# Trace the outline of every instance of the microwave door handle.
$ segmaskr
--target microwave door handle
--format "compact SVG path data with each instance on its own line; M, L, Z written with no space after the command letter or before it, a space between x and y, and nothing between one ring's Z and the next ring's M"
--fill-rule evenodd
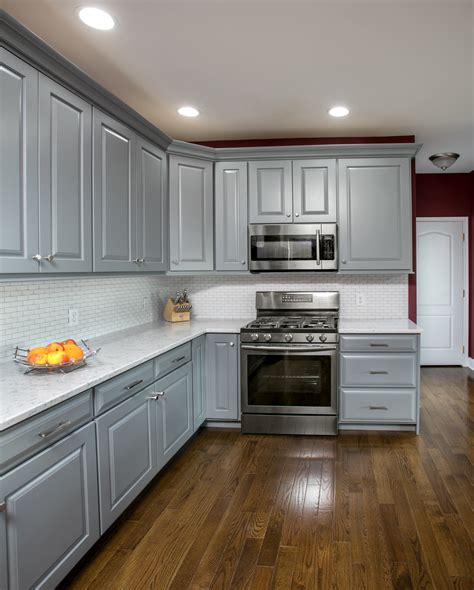
M320 251L320 235L321 233L319 229L317 229L316 232L316 264L319 266L321 264Z

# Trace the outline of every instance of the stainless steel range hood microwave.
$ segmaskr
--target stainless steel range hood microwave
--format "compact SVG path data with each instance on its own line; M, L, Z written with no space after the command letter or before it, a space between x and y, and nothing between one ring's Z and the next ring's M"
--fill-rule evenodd
M333 223L322 223L320 224L287 224L249 225L249 266L251 272L286 271L338 271L337 225Z

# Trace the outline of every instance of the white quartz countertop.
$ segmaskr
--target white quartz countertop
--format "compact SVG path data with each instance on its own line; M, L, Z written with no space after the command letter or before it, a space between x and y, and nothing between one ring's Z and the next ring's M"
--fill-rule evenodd
M423 331L419 326L410 320L406 319L401 320L393 319L367 320L355 319L339 319L339 333L344 334L387 334L391 333L396 334L419 334Z
M88 341L92 348L102 347L99 354L89 360L86 366L68 374L34 372L26 375L23 369L11 362L0 364L0 432L22 421L64 401L121 373L206 333L239 333L241 328L254 318L231 320L211 320L200 319L189 322L172 324L164 322L150 323ZM356 320L346 319L339 322L339 332L343 334L360 334L389 333L412 334L420 333L421 329L409 320Z
M237 320L193 320L189 322L177 323L156 322L117 332L104 337L89 340L89 345L93 348L101 347L99 354L88 360L87 365L68 374L36 372L25 374L25 370L12 362L0 364L0 432L26 419L66 400L125 371L206 333L239 333L241 328L253 318Z

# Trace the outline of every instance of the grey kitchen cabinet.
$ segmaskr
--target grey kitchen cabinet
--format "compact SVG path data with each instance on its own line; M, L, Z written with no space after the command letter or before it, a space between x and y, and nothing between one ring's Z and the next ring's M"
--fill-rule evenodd
M101 531L103 534L116 519L158 472L157 439L153 394L154 396L153 384L96 419L97 427L100 515Z
M206 335L195 338L192 342L193 379L193 422L195 431L203 424L206 418L206 366L205 361Z
M193 364L190 362L175 370L155 383L155 395L157 399L155 404L156 412L156 429L158 441L158 467L164 466L193 434Z
M213 217L213 162L193 158L171 155L169 159L169 196L170 218L170 271L185 271L194 270L198 271L213 270L214 266L214 259L213 248L214 244Z
M336 175L336 159L308 159L306 160L296 160L292 162L293 170L293 223L308 223L337 222Z
M272 160L270 161L252 161L248 163L249 185L249 223L287 223L292 221L293 215L292 188L292 160Z
M94 222L94 271L135 271L138 265L136 251L136 224L137 202L136 179L136 136L134 132L114 119L94 108L93 113L93 200Z
M368 159L339 159L339 271L350 270L389 270L406 272L412 270L412 216L411 193L411 173L410 160L406 158L372 158Z
M215 166L215 231L216 253L216 270L236 271L248 269L248 234L247 230L248 218L247 206L248 200L247 162L217 162Z
M39 271L39 251L39 227L38 220L39 208L38 185L38 72L33 68L6 50L0 47L0 221L0 273L30 273Z
M141 137L137 137L137 246L136 255L138 262L137 267L138 271L167 271L168 235L167 194L167 161L166 154L161 150Z
M22 464L5 475L2 480L0 502L5 504L0 514L0 578L2 589L21 590L28 588L46 589L55 588L73 566L77 563L99 538L99 521L95 425L90 423Z
M77 96L40 73L39 84L39 184L40 222L39 251L42 257L40 266L41 272L92 272L92 241L91 134L92 106Z
M207 334L206 339L206 403L207 407L206 414L208 419L221 420L239 420L239 400L240 396L239 373L239 334Z

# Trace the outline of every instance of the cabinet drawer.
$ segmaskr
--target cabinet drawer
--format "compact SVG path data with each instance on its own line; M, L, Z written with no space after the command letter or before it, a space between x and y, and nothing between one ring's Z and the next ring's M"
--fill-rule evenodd
M371 422L416 422L416 389L346 389L342 388L340 394L340 421Z
M383 386L416 387L417 379L417 370L416 355L409 353L370 354L356 353L341 353L340 357L341 361L341 386Z
M135 394L153 381L153 360L150 360L111 379L96 387L94 391L94 409L96 415L100 414Z
M4 473L33 455L42 450L92 419L92 396L90 390L63 403L8 429L0 434L0 473Z
M162 377L167 374L190 361L192 356L191 347L191 341L161 355L154 360L154 369L155 377Z
M340 351L348 351L386 352L390 351L399 352L416 352L417 348L417 338L413 335L390 335L340 335Z

